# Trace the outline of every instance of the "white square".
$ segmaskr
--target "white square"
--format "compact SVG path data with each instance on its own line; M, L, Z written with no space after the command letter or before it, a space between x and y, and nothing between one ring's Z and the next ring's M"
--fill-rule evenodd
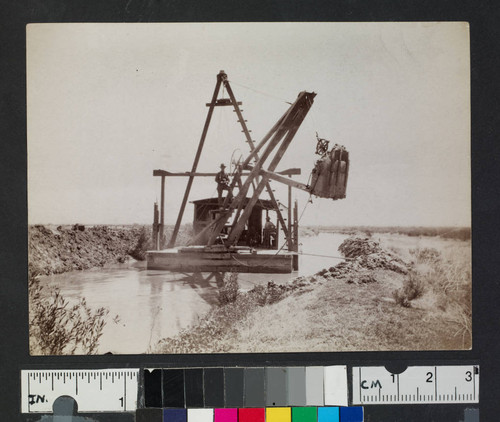
M213 409L187 409L187 422L213 422L214 417L213 414Z
M339 366L329 366L324 368L324 383L325 405L347 406L348 404L347 368L344 364Z

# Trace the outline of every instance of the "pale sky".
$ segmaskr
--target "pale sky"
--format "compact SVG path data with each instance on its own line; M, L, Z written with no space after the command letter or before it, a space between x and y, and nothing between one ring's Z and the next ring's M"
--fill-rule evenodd
M160 198L160 178L151 176L154 168L178 172L191 169L218 72L225 70L255 140L259 142L302 90L317 92L314 104L277 170L300 166L303 174L294 178L306 184L315 161L316 134L347 147L351 160L346 199L335 201L312 197L300 224L343 225L378 225L469 226L471 217L470 174L470 78L469 29L466 23L352 23L125 24L33 24L27 28L28 148L28 215L30 224L111 224L152 223L154 202ZM215 110L198 171L217 172L222 161L228 166L232 157L246 156L249 150L231 107L220 107ZM174 223L188 178L166 178L166 223ZM213 178L195 179L189 200L217 195ZM286 203L286 188L272 181L277 197ZM309 194L295 190L301 213ZM192 206L187 207L183 222L192 222Z

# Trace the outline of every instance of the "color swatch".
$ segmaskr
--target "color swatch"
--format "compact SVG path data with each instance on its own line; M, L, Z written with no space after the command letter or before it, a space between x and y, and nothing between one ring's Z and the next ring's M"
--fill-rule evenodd
M305 371L306 397L306 405L311 406L324 406L324 367L307 367Z
M243 407L244 403L244 368L224 368L224 385L225 407Z
M307 402L306 387L306 371L305 367L289 367L287 373L288 403L297 406L306 406Z
M244 372L244 407L263 407L266 405L265 392L265 373L264 368L246 368Z
M294 407L291 409L292 415L292 422L317 422L317 418L318 410L316 407Z
M274 407L269 408L266 408L266 422L291 422L291 408L287 407Z
M238 411L238 421L241 422L265 422L265 409L263 408L240 408Z
M284 406L288 405L288 392L287 367L270 367L265 369L265 378L266 406Z
M219 408L214 410L214 422L237 422L238 420L238 409L234 408Z
M337 407L320 407L322 408L318 408L318 422L339 422L340 420L340 409Z
M180 408L185 407L184 380L184 369L164 369L162 372L163 400L163 407L176 407ZM148 391L149 386L145 378L145 391Z
M164 409L163 416L163 422L186 422L187 420L187 413L186 409Z

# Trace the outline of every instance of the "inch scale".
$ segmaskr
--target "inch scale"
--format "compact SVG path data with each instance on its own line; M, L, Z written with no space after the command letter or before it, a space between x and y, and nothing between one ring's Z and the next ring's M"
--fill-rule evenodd
M139 373L139 369L106 369L102 370L21 370L21 413L51 413L54 401L61 396L71 396L78 403L78 412L135 412L137 405Z
M393 374L384 367L352 367L353 405L407 404L430 404L453 403L479 403L479 365L456 365L454 366L417 366L409 367L403 372L399 374Z

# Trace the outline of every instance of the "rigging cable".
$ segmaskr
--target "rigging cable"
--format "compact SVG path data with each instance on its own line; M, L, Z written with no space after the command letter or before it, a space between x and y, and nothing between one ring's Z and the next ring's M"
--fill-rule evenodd
M234 84L244 88L262 95L282 101L286 103L287 104L291 105L292 103L285 99L271 94L267 93L263 91L257 90L231 80L230 82Z

